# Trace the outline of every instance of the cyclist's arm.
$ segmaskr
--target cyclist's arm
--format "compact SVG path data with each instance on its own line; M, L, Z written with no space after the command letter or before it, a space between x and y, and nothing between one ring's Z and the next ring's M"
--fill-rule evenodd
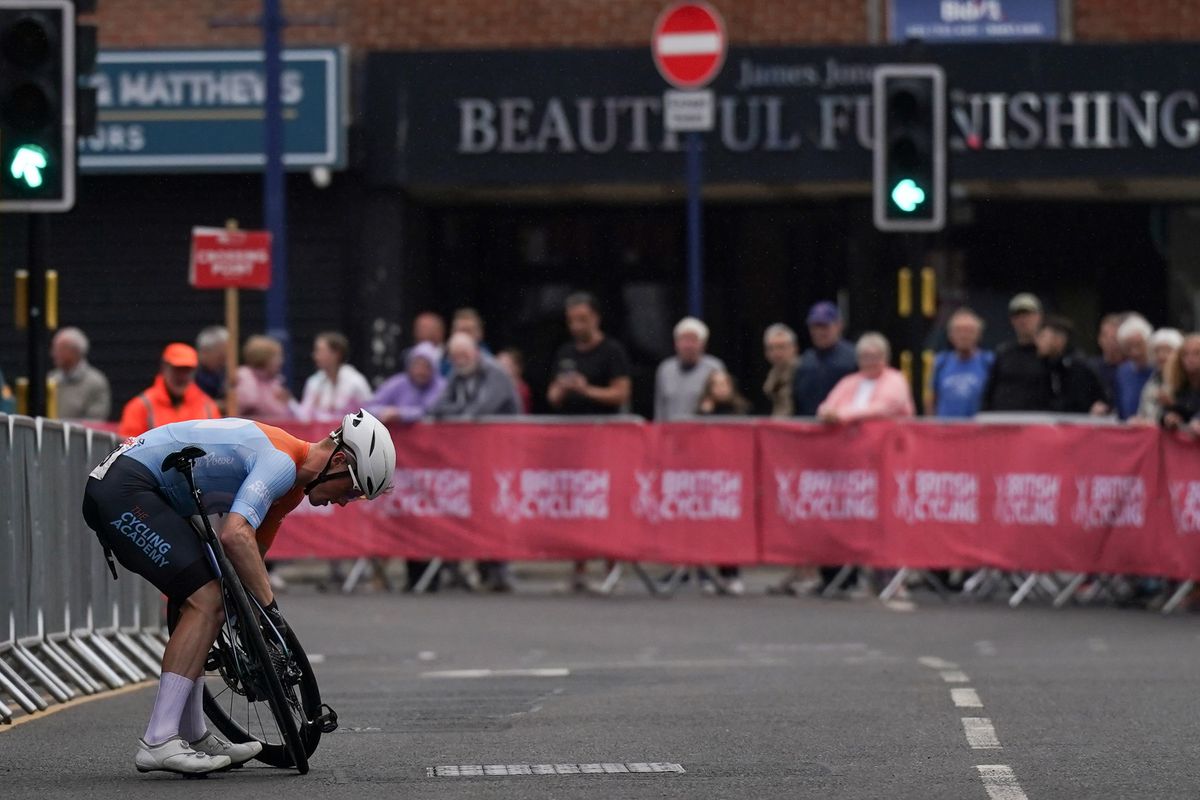
M273 595L263 560L258 548L255 529L241 513L230 512L221 531L221 543L247 591L265 606L273 600Z

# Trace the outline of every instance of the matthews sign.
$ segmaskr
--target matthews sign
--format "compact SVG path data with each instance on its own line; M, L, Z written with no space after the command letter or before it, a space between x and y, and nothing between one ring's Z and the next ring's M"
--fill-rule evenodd
M681 173L682 139L662 126L662 102L653 65L642 50L371 54L367 62L370 171L376 181L416 185L499 185L674 182ZM952 174L959 179L1010 179L1179 175L1200 169L1200 96L1191 77L1200 70L1200 50L1188 45L1118 46L974 44L925 47L921 60L942 64L947 74ZM871 77L876 64L897 60L899 52L889 48L733 48L717 83L717 127L706 137L706 181L782 183L870 179Z

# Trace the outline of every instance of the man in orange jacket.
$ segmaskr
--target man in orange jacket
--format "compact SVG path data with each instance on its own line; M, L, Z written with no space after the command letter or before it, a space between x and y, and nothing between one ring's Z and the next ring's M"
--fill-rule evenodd
M194 379L199 359L193 347L183 343L171 343L163 351L160 372L152 386L129 401L124 407L118 433L125 438L137 436L152 428L170 423L189 420L219 418L221 415L214 401L195 384Z

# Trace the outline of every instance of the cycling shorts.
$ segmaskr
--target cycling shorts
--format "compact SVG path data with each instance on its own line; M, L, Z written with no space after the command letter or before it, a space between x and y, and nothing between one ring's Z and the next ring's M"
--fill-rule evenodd
M205 548L190 524L171 508L160 492L153 474L144 466L128 456L119 455L99 480L91 476L87 482L83 504L84 518L102 543L124 567L149 581L171 600L180 604L215 576Z

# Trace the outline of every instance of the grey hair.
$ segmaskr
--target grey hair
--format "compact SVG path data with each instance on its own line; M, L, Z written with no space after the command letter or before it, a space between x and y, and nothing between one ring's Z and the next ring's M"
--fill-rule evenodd
M55 339L65 340L76 348L84 358L87 356L90 348L89 340L82 330L77 327L66 327L60 329L55 335Z
M225 344L229 339L229 332L224 326L216 325L206 327L199 332L196 339L196 350L204 350Z
M452 335L447 343L447 351L454 349L457 345L468 346L474 351L479 351L479 343L469 334L461 331Z
M692 333L696 335L702 343L707 343L709 336L709 330L706 324L697 318L692 316L688 316L679 321L674 328L672 337L677 338L687 333Z
M1148 344L1153 333L1153 328L1145 318L1138 314L1132 314L1121 324L1117 331L1117 337L1118 343L1122 345L1135 336L1141 336Z
M797 336L794 330L784 323L774 323L766 328L763 337L764 346L768 343L770 339L780 335L787 336L791 344L795 345L799 342Z
M984 330L985 324L984 320L972 309L966 306L961 306L953 312L947 320L947 327L956 318L961 317L965 317L975 322L979 328L981 332Z
M855 347L856 355L860 354L864 349L874 346L882 351L885 362L890 361L891 351L890 343L885 336L878 332L870 331L861 335L857 341Z
M1153 348L1161 344L1167 344L1171 346L1173 350L1178 350L1182 345L1184 337L1180 331L1174 328L1160 328L1153 333L1149 340L1149 345Z

